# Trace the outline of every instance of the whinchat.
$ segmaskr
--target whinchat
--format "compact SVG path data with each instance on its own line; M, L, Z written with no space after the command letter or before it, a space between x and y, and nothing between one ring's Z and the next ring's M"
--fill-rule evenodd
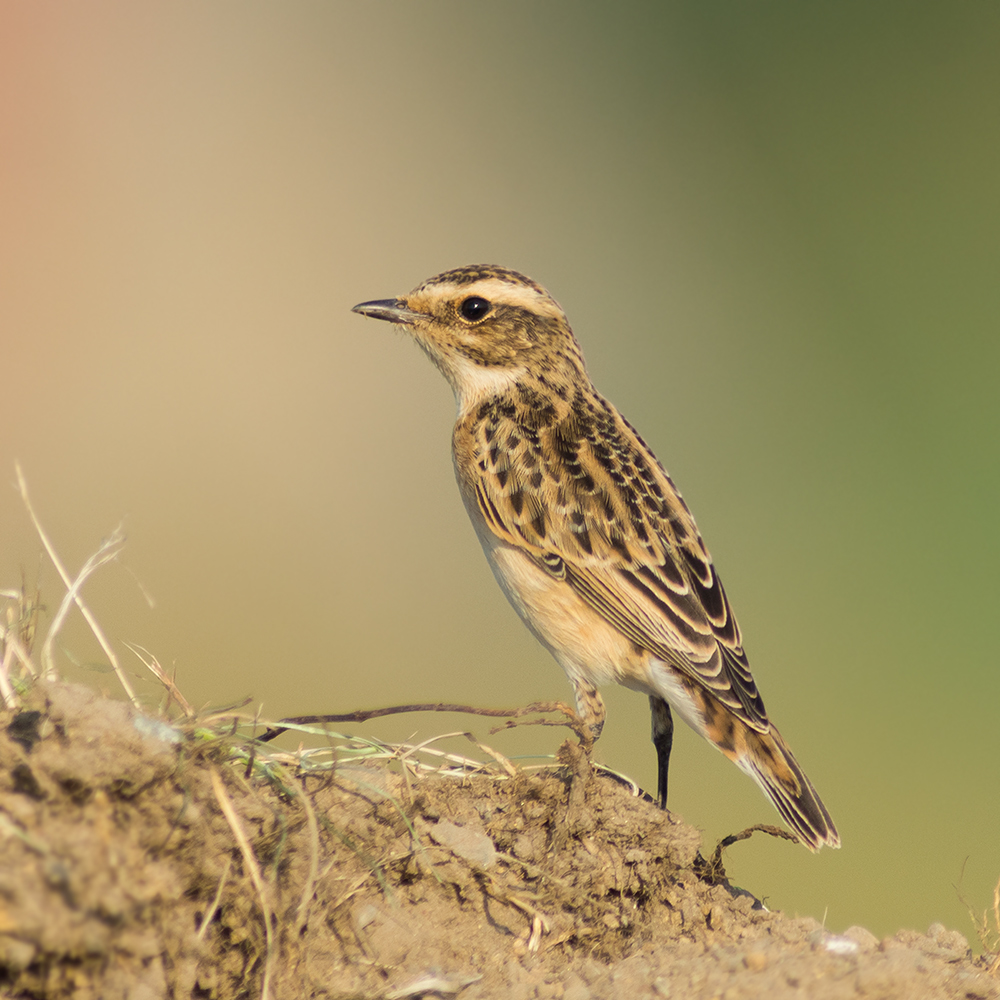
M363 302L352 311L393 323L409 333L451 384L459 408L451 445L461 496L498 582L524 623L564 669L574 689L577 719L596 740L606 717L598 687L612 680L648 695L652 712L652 736L658 759L658 800L665 809L673 726L672 709L757 783L806 847L839 846L839 837L829 813L769 717L750 671L739 627L691 513L666 472L637 432L591 384L581 350L561 308L545 289L520 273L494 265L471 265L440 273L400 298Z

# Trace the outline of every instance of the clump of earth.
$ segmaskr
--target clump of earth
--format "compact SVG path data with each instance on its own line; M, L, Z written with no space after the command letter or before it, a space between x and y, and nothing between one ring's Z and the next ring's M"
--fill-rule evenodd
M54 1000L154 1000L160 998L440 997L584 1000L611 997L829 998L886 997L1000 1000L1000 982L989 971L994 955L973 956L963 935L935 924L925 933L902 931L881 941L860 926L834 936L814 920L785 918L729 884L720 868L703 859L699 834L605 775L583 776L571 766L530 774L509 767L450 777L416 773L400 763L346 758L319 774L234 752L234 737L161 723L81 686L39 683L17 709L0 714L0 996Z

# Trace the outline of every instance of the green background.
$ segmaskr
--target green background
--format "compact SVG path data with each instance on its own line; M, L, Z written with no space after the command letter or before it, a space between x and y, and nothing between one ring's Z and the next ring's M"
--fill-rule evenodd
M955 883L981 912L1000 873L1000 681L997 668L1000 310L1000 6L994 3L317 3L4 3L0 8L0 479L11 484L20 458L42 518L69 566L77 568L124 515L130 542L122 558L84 591L110 636L150 648L198 705L253 696L270 716L442 699L503 706L569 694L562 673L521 626L495 586L457 496L448 451L453 402L443 380L405 338L348 312L355 302L401 294L435 271L470 262L501 262L543 282L567 310L597 384L639 428L686 494L728 587L767 706L836 817L845 847L815 857L787 843L757 839L729 850L730 876L780 909L884 933L941 920L972 935ZM776 816L750 781L685 729L674 752L672 807L716 838ZM597 757L651 786L655 770L645 698L616 689ZM37 575L39 545L13 488L0 490L0 586ZM364 727L385 739L488 725L457 717L407 717ZM553 751L560 732L540 729L492 738L504 753ZM84 663L102 658L84 626L74 621L63 642ZM42 595L52 607L62 594L53 569L41 564Z

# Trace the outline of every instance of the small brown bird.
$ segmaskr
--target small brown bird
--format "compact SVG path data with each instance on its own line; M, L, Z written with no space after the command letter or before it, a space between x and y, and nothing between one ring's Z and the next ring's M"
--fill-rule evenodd
M605 709L597 687L612 680L648 695L652 712L652 736L658 759L658 800L665 809L673 725L671 709L757 782L805 847L839 846L839 836L828 812L769 717L749 669L739 628L693 517L662 466L636 431L592 385L581 351L561 308L545 289L519 273L494 265L470 265L435 275L401 298L360 303L352 311L396 324L409 332L453 387L459 410L453 433L453 459L463 500L499 584L526 625L562 666L574 689L577 716L596 740L605 722Z

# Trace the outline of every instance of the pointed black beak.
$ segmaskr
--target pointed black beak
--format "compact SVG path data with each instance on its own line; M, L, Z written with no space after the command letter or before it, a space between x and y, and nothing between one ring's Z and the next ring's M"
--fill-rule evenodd
M368 317L380 319L399 324L412 324L425 317L410 310L404 300L398 299L365 301L353 307L352 311Z

